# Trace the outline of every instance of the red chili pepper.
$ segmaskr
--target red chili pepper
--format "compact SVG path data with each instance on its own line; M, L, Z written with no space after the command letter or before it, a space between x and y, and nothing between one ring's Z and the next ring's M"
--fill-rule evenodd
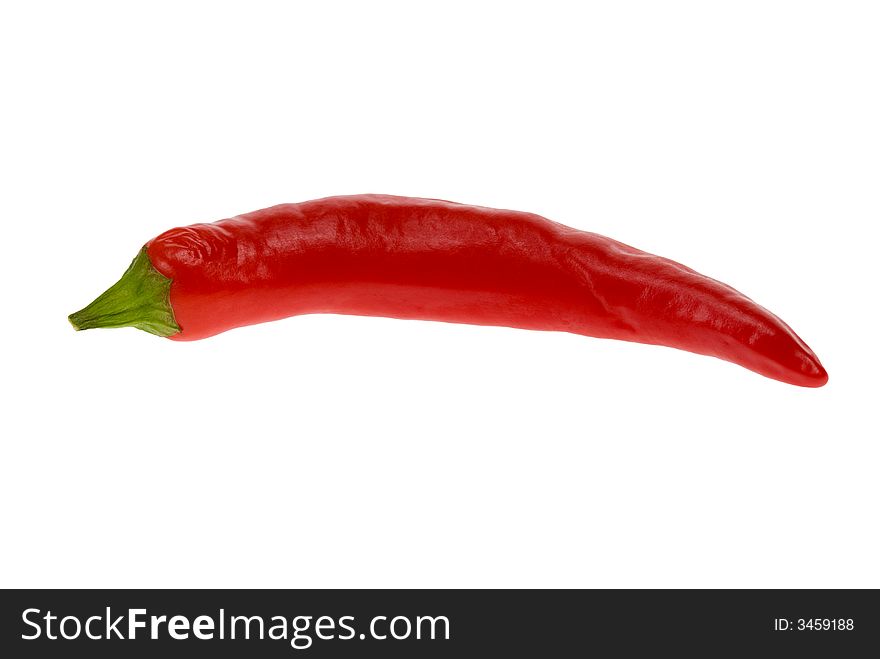
M237 327L303 314L326 313L393 317L559 331L673 347L730 361L779 381L815 388L826 383L827 375L814 353L783 321L732 288L670 260L651 255L605 237L573 229L529 213L465 205L439 200L380 195L355 195L281 205L213 223L172 229L147 243L120 281L87 307L69 317L75 329L132 326L177 340L197 340Z

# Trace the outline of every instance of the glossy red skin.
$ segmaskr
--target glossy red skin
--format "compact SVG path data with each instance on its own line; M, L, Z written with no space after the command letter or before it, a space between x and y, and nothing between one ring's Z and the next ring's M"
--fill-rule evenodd
M233 328L302 314L325 313L392 317L558 331L673 347L730 361L774 379L801 386L820 386L827 381L827 374L810 348L781 320L734 289L668 259L651 255L603 236L570 228L530 213L471 206L440 200L380 195L354 195L281 205L213 223L171 229L146 244L151 263L171 281L170 301L181 332L169 338L177 340L202 339Z

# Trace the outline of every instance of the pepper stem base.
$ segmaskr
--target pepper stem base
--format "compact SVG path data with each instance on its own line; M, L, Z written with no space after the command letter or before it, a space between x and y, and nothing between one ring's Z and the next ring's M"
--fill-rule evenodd
M175 319L170 302L170 288L172 280L166 277L154 268L148 257L145 246L135 258L120 280L83 309L72 314L68 318L75 330L102 328L133 327L163 337L171 336L181 331Z

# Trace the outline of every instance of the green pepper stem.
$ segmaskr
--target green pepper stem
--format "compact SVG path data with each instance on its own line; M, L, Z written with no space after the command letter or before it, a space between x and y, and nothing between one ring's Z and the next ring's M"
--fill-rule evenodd
M104 327L134 327L156 335L166 337L180 332L180 328L176 322L170 302L170 288L172 280L161 274L151 263L145 246L135 258L120 280L83 309L72 314L68 318L75 329L80 330Z

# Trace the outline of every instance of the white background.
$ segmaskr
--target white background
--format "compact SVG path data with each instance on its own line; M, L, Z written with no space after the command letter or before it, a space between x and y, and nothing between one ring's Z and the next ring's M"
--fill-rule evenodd
M880 24L876 2L488 3L432 3L21 3L0 13L3 374L0 582L3 586L352 587L880 587L877 257L880 168ZM820 356L832 379L824 389L807 390L774 382L727 363L673 350L558 334L354 317L310 316L237 330L201 342L175 343L132 329L74 333L65 319L116 280L145 241L172 226L210 221L282 202L364 192L425 196L530 211L670 257L738 288L787 320Z

